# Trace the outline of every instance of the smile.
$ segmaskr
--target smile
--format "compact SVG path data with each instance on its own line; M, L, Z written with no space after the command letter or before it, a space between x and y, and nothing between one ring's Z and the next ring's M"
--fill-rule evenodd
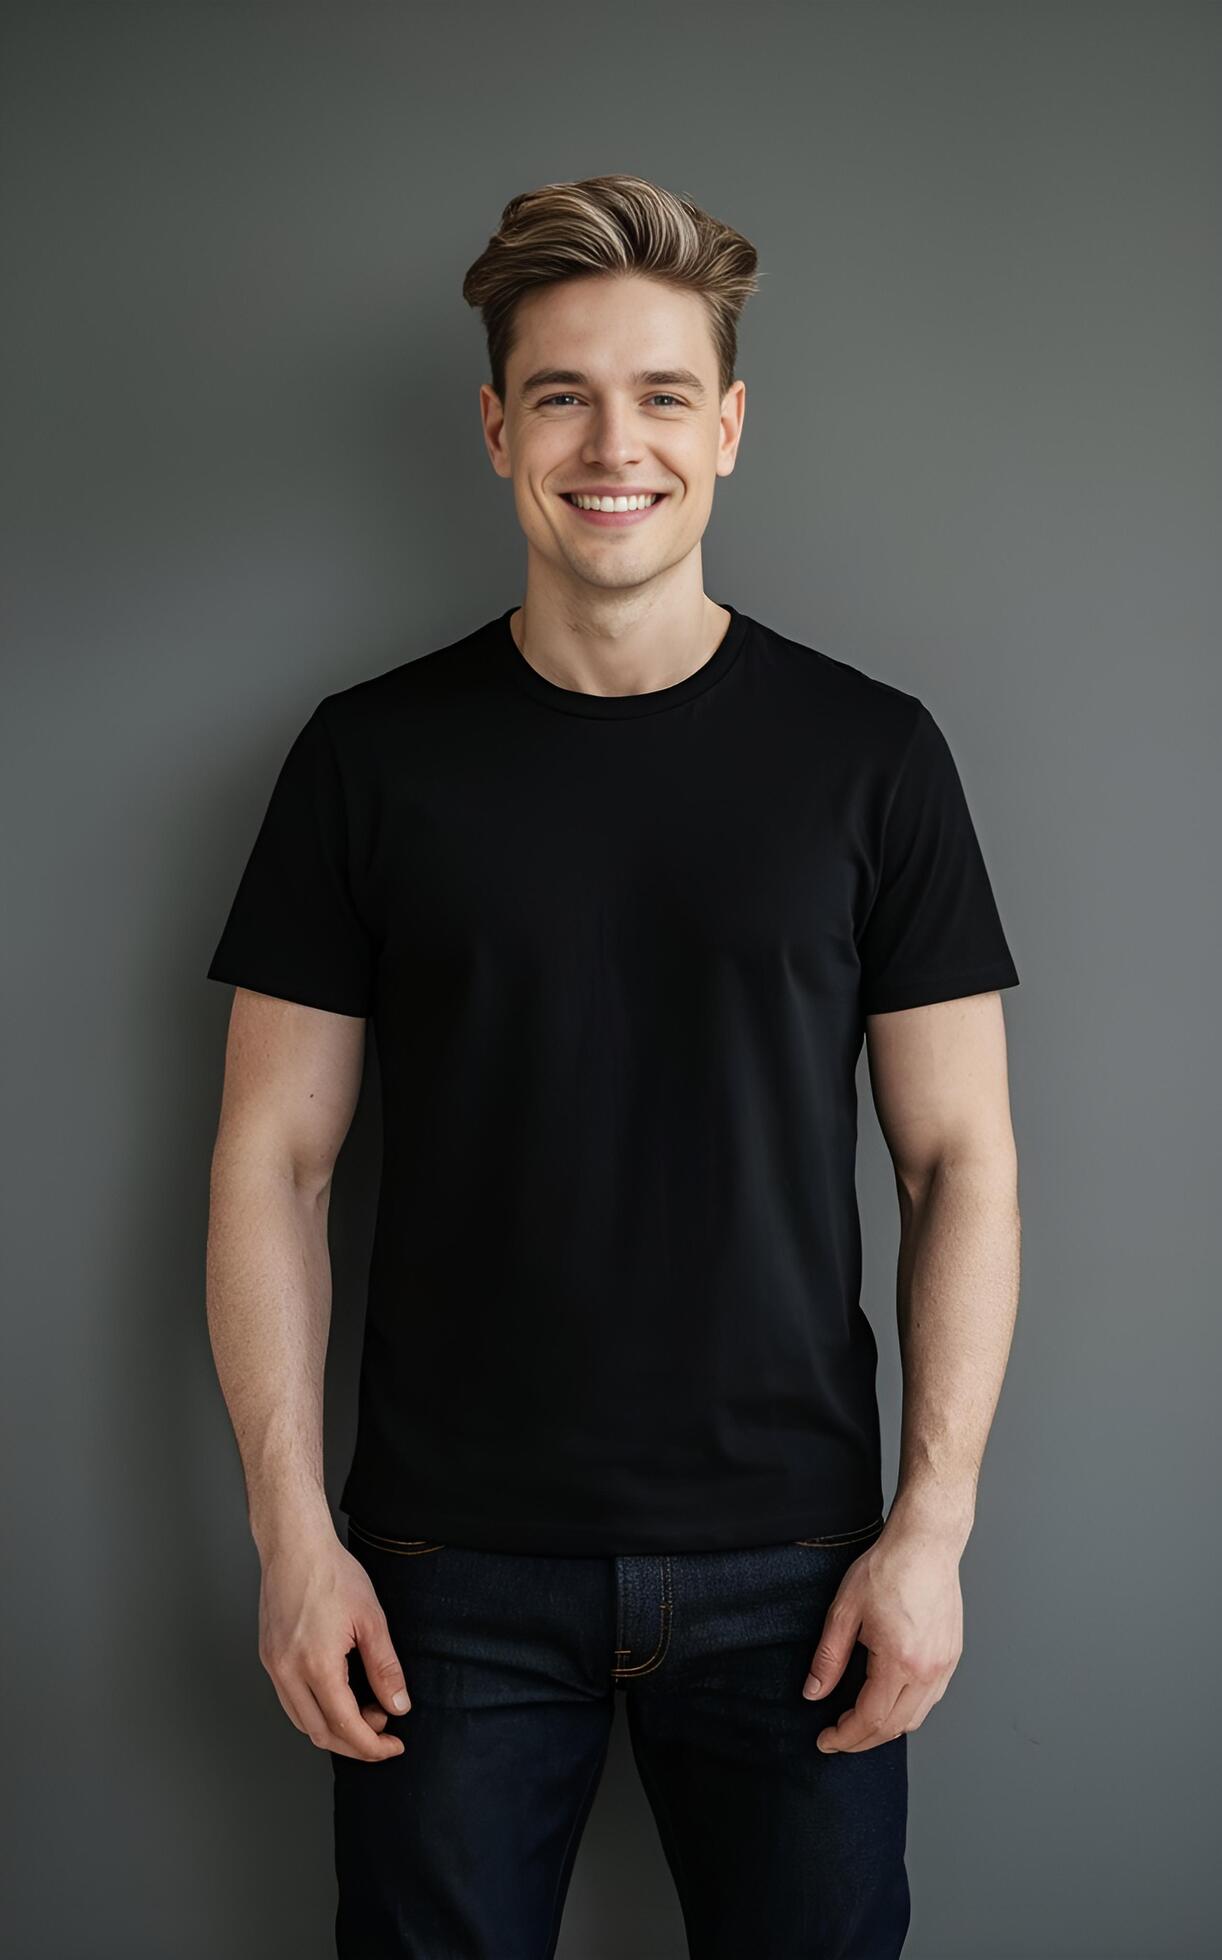
M643 493L638 500L636 494L603 498L585 497L580 499L573 493L565 493L563 499L584 521L607 528L616 528L645 521L663 501L668 493Z

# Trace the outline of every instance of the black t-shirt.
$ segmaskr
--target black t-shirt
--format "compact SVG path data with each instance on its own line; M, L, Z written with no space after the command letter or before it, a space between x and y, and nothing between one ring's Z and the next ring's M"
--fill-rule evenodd
M875 1340L861 1305L855 1072L867 1015L1018 984L954 760L922 701L737 612L712 657L681 682L645 694L597 696L556 686L531 667L512 639L509 609L462 639L322 698L285 759L207 976L371 1022L382 1076L383 1155L361 1368L356 1449L339 1506L382 1534L495 1550L600 1555L737 1548L867 1527L883 1513Z

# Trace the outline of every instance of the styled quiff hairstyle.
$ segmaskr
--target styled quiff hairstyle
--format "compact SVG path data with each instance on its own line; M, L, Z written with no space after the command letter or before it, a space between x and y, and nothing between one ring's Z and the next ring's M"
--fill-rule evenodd
M756 250L743 235L705 212L690 199L632 174L614 174L573 182L551 183L513 197L503 209L499 227L464 277L462 293L469 305L480 309L486 335L492 387L504 405L506 365L514 344L514 312L520 299L541 287L582 276L642 274L699 294L705 302L718 359L721 398L735 379L738 321L747 297L758 290Z

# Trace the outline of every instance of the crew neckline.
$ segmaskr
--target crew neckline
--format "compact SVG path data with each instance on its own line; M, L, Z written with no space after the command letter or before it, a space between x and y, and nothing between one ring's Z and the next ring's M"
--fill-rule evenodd
M597 719L633 718L657 713L690 701L720 681L735 663L747 634L749 618L726 602L714 602L730 613L730 621L717 647L699 668L681 680L659 689L630 694L600 695L561 687L535 669L517 646L509 622L520 601L503 611L497 623L509 670L520 687L542 704L564 712Z

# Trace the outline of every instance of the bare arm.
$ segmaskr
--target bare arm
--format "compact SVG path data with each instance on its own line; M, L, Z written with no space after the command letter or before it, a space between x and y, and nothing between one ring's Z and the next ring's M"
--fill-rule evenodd
M214 1359L242 1459L250 1525L262 1566L259 1654L289 1717L319 1747L374 1762L403 1751L400 1739L382 1734L389 1716L411 1704L382 1610L363 1566L340 1544L332 1519L323 1477L323 1383L332 1302L327 1223L332 1173L358 1099L364 1054L365 1021L238 988L231 1013L220 1118L211 1167L206 1286L208 1323ZM361 1710L349 1685L347 1655L357 1647L378 1702Z
M977 1481L1009 1354L1018 1300L1021 1227L1016 1149L1010 1116L1004 1019L999 993L989 993L867 1018L867 1052L875 1105L894 1166L901 1221L897 1282L897 1310L904 1386L899 1475L890 1519L948 1537L961 1552L972 1529Z
M333 1167L357 1104L363 1060L365 1021L236 988L230 1023L220 1117L211 1168L206 1293L213 1356L243 1462L252 1535L264 1554L280 1532L332 1529L323 1478L323 1379L330 1319L331 1283L327 1222Z
M869 1651L867 1680L854 1705L815 1738L824 1753L864 1751L916 1730L945 1691L963 1650L963 1616L958 1566L973 1523L978 1476L1008 1357L1017 1305L1020 1225L1016 1154L1009 1110L1004 1021L998 992L866 1017L871 1088L895 1170L901 1217L897 1304L904 1386L900 1462L896 1495L883 1530L843 1576L812 1660L805 1695L817 1702L839 1681L858 1638Z

